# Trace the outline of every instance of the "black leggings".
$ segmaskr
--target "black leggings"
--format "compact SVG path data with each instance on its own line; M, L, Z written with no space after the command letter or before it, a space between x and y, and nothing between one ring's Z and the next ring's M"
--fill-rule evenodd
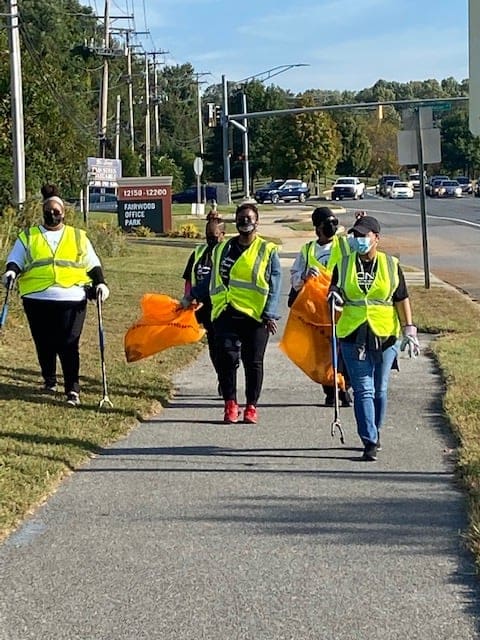
M240 359L244 366L245 376L246 403L256 405L262 389L264 368L263 369L264 356L269 336L268 330L263 324L245 315L231 312L227 309L213 322L216 350L216 362L219 381L224 401L237 400L237 371Z
M42 374L46 385L55 386L57 382L56 371L56 357L59 356L64 379L65 392L75 391L79 393L79 370L80 366L79 347L79 341L86 314L86 301L73 302L53 301L23 298L23 304L35 345Z

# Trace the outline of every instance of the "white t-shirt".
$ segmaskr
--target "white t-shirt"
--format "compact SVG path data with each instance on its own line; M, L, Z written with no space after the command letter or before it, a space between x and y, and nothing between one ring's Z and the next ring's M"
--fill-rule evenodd
M290 270L291 280L291 286L298 291L303 287L307 269L307 263L301 250L295 259L295 260ZM330 256L333 244L333 242L331 241L321 246L318 242L315 242L315 257L318 262L324 266L327 266Z
M67 288L54 285L42 291L29 294L23 297L34 299L64 301L81 301L85 299L85 290L83 286L75 285ZM12 249L7 258L7 262L14 262L23 271L26 259L26 252L25 247L21 241L17 238ZM64 233L64 226L58 230L49 230L39 224L39 228L54 254ZM86 267L87 272L94 268L102 265L90 242L87 237L87 244Z

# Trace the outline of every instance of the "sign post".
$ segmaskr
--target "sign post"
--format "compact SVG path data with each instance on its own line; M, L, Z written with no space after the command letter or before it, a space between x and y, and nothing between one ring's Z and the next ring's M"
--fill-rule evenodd
M201 175L203 171L203 161L201 157L196 157L193 164L194 171L196 176L197 190L197 194L195 212L196 215L200 215L203 213L202 208L205 209L201 205L202 198L201 197Z

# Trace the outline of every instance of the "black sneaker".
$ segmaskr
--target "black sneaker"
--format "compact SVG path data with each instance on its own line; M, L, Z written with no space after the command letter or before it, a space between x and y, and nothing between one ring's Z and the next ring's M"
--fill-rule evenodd
M67 405L75 407L81 404L79 396L80 395L76 392L72 391L67 394L66 401Z
M324 402L325 406L329 407L333 407L335 404L335 396L329 394L325 396L325 400Z
M377 446L375 445L370 444L366 446L365 447L363 454L362 459L366 461L376 461L377 459Z
M52 385L48 384L44 384L41 388L41 390L42 392L47 394L52 395L56 394L57 390L57 386L54 384Z
M377 451L381 451L382 449L380 438L379 434L378 436L378 439L376 445Z
M341 406L344 407L348 407L352 406L352 399L350 394L348 390L342 391L341 389L339 393L339 398L341 402Z

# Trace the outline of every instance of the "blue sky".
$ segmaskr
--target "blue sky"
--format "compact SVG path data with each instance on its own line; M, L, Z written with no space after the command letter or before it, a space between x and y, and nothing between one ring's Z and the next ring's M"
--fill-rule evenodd
M379 78L401 82L454 76L458 81L468 77L468 33L467 0L283 0L243 0L237 3L230 0L112 0L111 15L127 11L135 14L135 27L138 31L149 30L151 36L138 38L148 50L154 48L170 51L163 57L167 64L191 63L197 72L210 72L203 78L208 84L219 83L223 74L230 80L239 80L281 65L305 63L309 66L289 70L268 81L297 93L311 88L357 90L370 86ZM104 2L97 0L96 4L98 13L103 12Z

